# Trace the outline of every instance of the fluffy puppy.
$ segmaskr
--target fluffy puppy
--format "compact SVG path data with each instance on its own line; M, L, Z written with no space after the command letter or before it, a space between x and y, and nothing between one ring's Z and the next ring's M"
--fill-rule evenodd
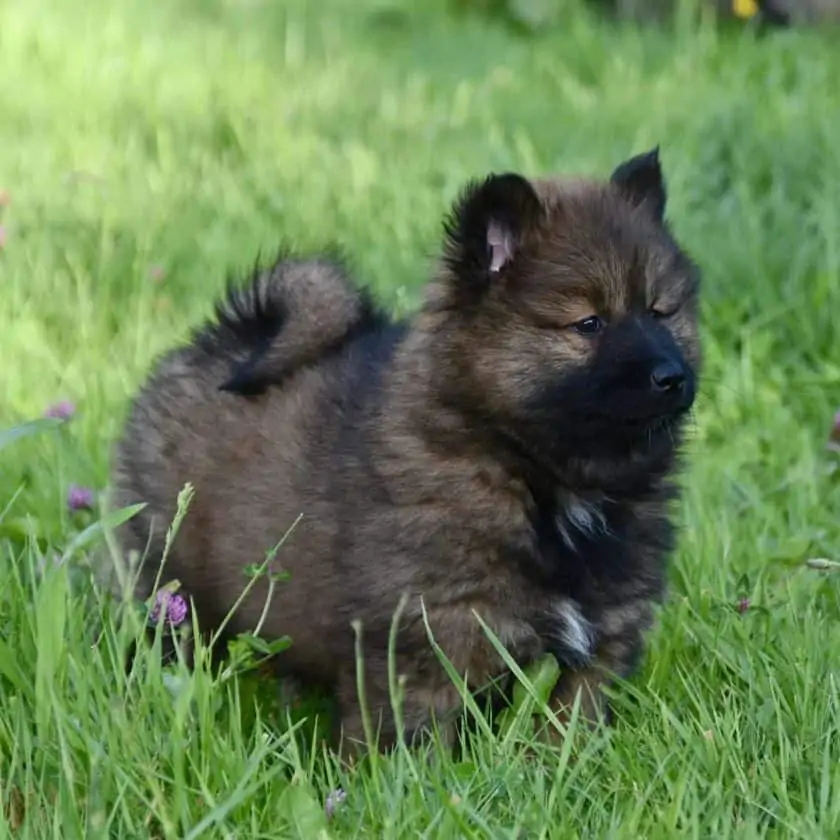
M695 398L700 352L697 321L699 270L677 243L665 220L666 191L657 148L623 162L608 179L529 179L517 174L492 175L465 186L446 220L443 252L418 311L403 323L389 320L329 262L282 260L219 305L218 318L161 359L135 400L116 453L113 477L117 504L149 503L120 533L124 548L148 552L143 586L151 586L178 492L188 480L195 486L194 500L169 558L165 578L178 577L193 598L204 630L217 628L246 584L244 567L260 562L300 516L276 560L291 576L275 590L262 631L267 637L292 636L292 646L277 658L281 672L332 688L340 704L342 732L352 741L362 737L362 717L357 696L353 621L361 622L366 695L384 747L395 737L388 690L387 647L392 618L401 596L408 596L396 639L397 670L405 679L404 721L410 733L458 709L461 698L430 646L423 617L452 665L477 690L505 673L504 663L475 618L479 615L523 666L550 651L564 667L552 701L561 713L579 692L587 714L603 708L601 686L612 674L629 675L640 655L653 604L662 598L666 565L675 540L671 512L684 422ZM253 629L264 608L269 582L256 584L228 626L231 633Z

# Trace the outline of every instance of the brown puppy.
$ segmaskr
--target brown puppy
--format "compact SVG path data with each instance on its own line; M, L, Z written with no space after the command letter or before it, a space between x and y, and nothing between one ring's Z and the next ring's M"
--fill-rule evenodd
M608 181L529 180L511 173L467 185L447 221L444 253L420 311L406 323L391 323L328 262L281 262L220 305L218 322L201 328L189 345L166 354L137 398L115 456L116 504L149 503L122 531L123 547L141 552L150 544L145 582L152 582L177 494L188 480L195 486L195 497L168 562L165 580L176 576L194 599L205 631L217 626L247 583L244 567L260 562L302 513L277 559L292 577L275 591L263 635L293 637L277 664L288 674L329 685L338 693L345 736L362 736L354 660L354 619L362 623L367 697L384 746L394 739L387 680L387 641L393 613L403 592L409 597L396 640L397 669L405 678L405 723L410 732L459 707L460 697L428 644L420 598L437 641L456 669L477 689L504 672L504 665L475 619L477 612L523 665L550 650L565 668L554 697L559 711L583 688L582 701L592 714L600 707L599 685L613 673L628 675L640 653L653 602L662 598L664 574L674 535L669 509L684 417L693 404L700 353L697 320L698 269L674 241L663 218L666 196L657 149L619 165ZM251 630L262 612L269 584L260 580L229 626L232 632Z

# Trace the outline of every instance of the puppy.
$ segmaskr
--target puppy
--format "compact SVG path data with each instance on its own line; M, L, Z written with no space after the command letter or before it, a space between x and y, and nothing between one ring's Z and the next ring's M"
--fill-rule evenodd
M428 640L426 624L457 672L476 690L505 675L505 665L476 619L479 615L523 666L550 651L564 668L551 700L560 715L580 692L584 713L593 717L606 710L601 687L614 675L628 676L637 662L655 603L662 599L666 565L676 537L671 517L684 423L695 398L701 356L698 329L699 269L675 240L665 219L666 190L657 149L622 162L608 179L529 179L517 174L493 175L466 185L446 220L442 254L418 312L404 322L389 319L331 262L282 260L220 303L216 320L199 329L188 344L163 355L134 402L114 460L113 485L118 506L147 502L145 510L121 528L122 547L146 553L143 596L154 579L178 492L189 481L195 497L167 562L164 579L178 578L194 600L202 630L217 628L248 582L244 567L260 562L299 518L275 560L291 577L275 588L262 629L265 637L291 636L292 646L277 658L281 673L330 687L340 704L340 730L350 745L363 737L354 653L354 622L360 622L367 702L385 748L396 738L388 690L387 647L395 607L406 596L395 645L397 671L404 679L403 719L410 735L458 710L462 699ZM270 583L259 580L227 626L232 633L253 629L265 607Z

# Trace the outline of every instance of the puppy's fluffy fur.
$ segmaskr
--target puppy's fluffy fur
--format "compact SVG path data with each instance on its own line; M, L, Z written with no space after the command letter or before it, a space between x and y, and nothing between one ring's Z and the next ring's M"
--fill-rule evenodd
M657 149L622 163L606 181L491 176L466 186L446 221L443 253L420 310L404 323L388 320L332 262L282 259L218 305L218 318L161 359L135 401L116 454L113 478L117 504L149 503L120 533L124 548L148 552L144 586L151 586L178 492L189 480L196 494L168 562L165 578L178 577L195 602L203 629L216 628L246 584L244 567L260 562L302 513L277 559L292 577L276 589L263 632L269 636L291 635L292 647L277 658L283 672L335 690L345 737L361 738L351 621L362 621L367 700L381 719L383 747L395 737L388 696L387 641L394 610L403 592L409 597L396 640L397 669L405 678L405 722L411 731L458 707L461 699L429 645L422 616L421 598L434 636L456 669L476 689L504 673L504 664L475 619L477 612L523 665L550 650L565 668L552 700L561 711L581 689L586 712L601 707L600 685L613 673L628 675L640 654L653 603L660 599L674 531L669 514L684 418L693 404L700 353L697 323L698 270L674 239L664 219L666 193ZM261 580L228 627L233 633L254 628L269 587Z

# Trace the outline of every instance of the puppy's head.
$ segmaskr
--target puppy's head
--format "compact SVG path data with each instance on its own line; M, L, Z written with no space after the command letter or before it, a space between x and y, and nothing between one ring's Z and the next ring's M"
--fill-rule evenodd
M443 271L429 298L428 310L438 313L444 357L440 383L447 397L535 449L555 457L633 459L672 448L681 419L694 403L700 354L697 318L698 269L673 239L665 222L666 190L656 149L620 164L607 181L529 180L515 174L495 175L465 188L447 221Z

